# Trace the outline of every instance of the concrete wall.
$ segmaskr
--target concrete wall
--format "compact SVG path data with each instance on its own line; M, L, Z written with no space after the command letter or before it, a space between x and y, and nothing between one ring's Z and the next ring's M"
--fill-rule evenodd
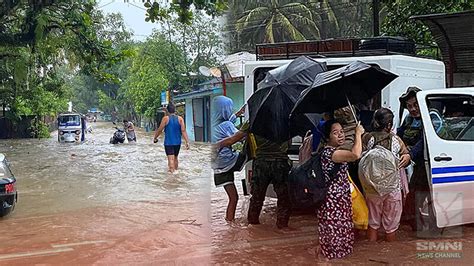
M231 98L233 100L234 106L234 111L237 111L244 103L244 84L242 83L227 83L227 97Z

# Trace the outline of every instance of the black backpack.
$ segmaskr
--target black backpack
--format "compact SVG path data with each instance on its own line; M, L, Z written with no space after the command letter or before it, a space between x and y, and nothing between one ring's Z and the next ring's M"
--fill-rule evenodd
M292 168L288 177L288 186L291 205L293 209L310 209L319 208L325 201L328 188L322 172L321 157L321 153L313 153L310 159L309 159L301 165ZM338 169L337 165L330 174L331 175L335 174Z

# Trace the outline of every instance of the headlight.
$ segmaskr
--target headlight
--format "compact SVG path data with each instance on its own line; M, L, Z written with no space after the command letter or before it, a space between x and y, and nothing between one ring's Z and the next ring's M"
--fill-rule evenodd
M60 136L61 135L64 135L66 133L63 131L59 131Z
M81 134L80 133L80 130L76 130L75 133L77 135Z

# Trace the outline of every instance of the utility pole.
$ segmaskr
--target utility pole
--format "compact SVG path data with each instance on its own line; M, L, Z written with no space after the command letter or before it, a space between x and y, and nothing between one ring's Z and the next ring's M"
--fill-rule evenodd
M380 35L379 28L379 20L380 4L380 0L374 0L372 1L373 17L373 36L375 37Z

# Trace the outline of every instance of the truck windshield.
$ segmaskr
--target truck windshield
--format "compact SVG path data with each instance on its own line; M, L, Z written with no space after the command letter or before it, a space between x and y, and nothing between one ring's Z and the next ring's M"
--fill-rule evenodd
M80 126L80 116L78 115L66 115L58 117L58 120L59 126Z

